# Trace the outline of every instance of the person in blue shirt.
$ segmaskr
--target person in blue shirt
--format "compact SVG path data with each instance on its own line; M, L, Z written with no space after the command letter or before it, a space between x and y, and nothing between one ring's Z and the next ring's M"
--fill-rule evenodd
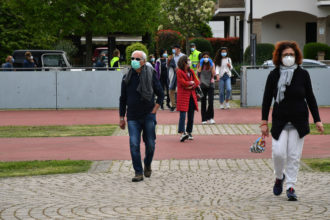
M130 149L133 166L135 171L135 175L132 179L133 182L138 182L143 180L143 172L145 177L150 177L152 172L151 165L155 149L155 144L156 134L155 130L156 126L156 113L163 101L164 97L164 93L159 80L157 79L155 70L150 66L146 65L147 59L146 54L142 51L136 51L131 54L131 67L126 75L124 75L121 86L120 107L119 111L120 117L119 125L121 129L125 129L126 124L125 119L125 114L127 117L127 122L129 135ZM141 133L142 132L146 151L144 161L144 170L142 166L140 149ZM155 95L157 95L157 99L155 104Z
M3 71L11 71L13 70L13 66L14 58L11 56L7 56L6 61L6 63L2 64Z
M34 63L33 57L31 53L32 52L27 51L25 54L25 59L23 63L23 68L28 68L23 70L28 71L33 71L33 68L37 67L36 66L35 61Z

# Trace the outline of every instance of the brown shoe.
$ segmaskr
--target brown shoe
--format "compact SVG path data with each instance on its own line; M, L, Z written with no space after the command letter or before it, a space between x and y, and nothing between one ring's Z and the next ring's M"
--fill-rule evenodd
M148 178L150 177L152 172L151 167L152 166L146 166L145 164L144 171L144 176Z
M135 177L132 178L132 182L139 182L143 180L143 175L141 174L136 174Z

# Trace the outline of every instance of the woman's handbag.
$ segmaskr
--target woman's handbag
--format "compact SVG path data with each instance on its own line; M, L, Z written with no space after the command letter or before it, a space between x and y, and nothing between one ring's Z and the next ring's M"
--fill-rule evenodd
M204 96L204 95L201 88L200 87L200 86L196 87L195 89L197 97L198 100L203 98Z

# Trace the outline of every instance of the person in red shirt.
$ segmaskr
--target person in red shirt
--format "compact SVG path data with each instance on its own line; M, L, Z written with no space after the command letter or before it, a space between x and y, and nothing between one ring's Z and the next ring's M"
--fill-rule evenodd
M190 61L186 55L185 55L180 58L178 62L177 79L177 111L180 111L180 115L178 131L181 135L180 141L183 142L188 139L193 140L192 132L193 128L194 115L194 111L198 109L197 96L195 90L199 85L199 81L196 77L194 71L190 68L191 64ZM185 130L185 124L186 112L188 112L188 117L187 126Z

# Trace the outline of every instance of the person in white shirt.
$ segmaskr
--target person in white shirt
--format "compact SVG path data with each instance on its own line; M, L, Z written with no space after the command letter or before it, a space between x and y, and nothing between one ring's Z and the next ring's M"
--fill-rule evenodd
M228 109L230 108L229 101L231 94L232 89L231 86L231 78L230 78L232 75L231 71L233 67L232 66L232 62L230 58L228 56L228 49L225 47L223 47L217 51L215 58L216 73L217 81L219 81L219 92L220 108L223 109L225 108ZM226 101L224 106L224 100ZM226 86L226 90L225 89Z

